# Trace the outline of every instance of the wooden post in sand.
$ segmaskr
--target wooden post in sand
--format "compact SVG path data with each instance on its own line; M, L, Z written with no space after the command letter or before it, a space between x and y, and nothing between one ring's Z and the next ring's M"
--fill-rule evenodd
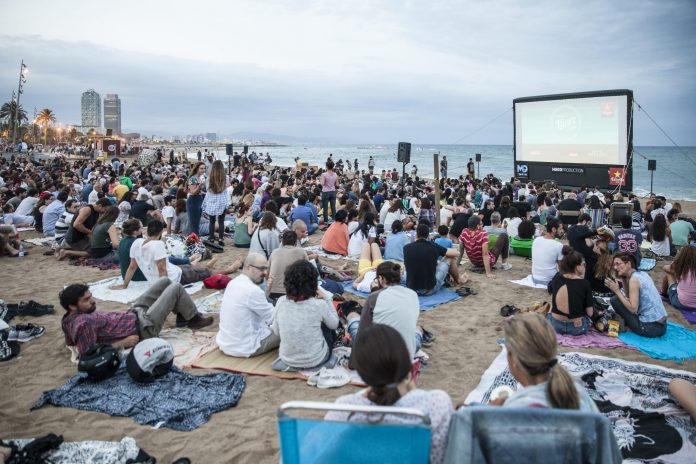
M434 168L435 199L435 215L436 223L434 226L435 231L440 224L440 208L441 210L440 202L441 196L439 178L439 152L433 154Z

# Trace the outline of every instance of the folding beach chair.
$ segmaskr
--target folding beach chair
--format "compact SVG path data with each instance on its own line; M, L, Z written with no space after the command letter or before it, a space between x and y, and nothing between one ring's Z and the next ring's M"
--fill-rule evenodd
M375 406L363 406L307 401L293 401L283 404L278 411L278 423L280 439L281 461L285 464L330 463L348 464L352 463L385 462L412 463L427 464L429 460L431 431L429 416L417 409ZM369 414L369 422L345 422L327 421L323 419L324 414L330 411L343 411L350 414L359 413ZM414 418L414 424L386 424L380 422L385 414ZM321 412L321 419L311 418L290 417L288 411L300 411L306 416L311 412Z
M452 416L444 462L448 464L460 463L483 464L555 463L578 464L619 464L623 460L608 419L603 414L548 408L507 408L484 406L472 406L460 409Z

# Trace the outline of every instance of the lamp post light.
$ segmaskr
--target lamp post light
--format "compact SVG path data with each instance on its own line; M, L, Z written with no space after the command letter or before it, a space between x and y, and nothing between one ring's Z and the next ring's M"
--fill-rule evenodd
M17 99L14 110L12 121L12 141L14 146L16 142L17 129L18 129L16 125L18 114L20 99L20 97L23 92L23 86L26 82L26 76L28 73L28 69L22 59L20 70Z

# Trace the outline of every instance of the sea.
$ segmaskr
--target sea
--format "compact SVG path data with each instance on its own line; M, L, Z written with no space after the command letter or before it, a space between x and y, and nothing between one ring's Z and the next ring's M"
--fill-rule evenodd
M652 192L671 199L686 200L696 200L696 147L646 147L634 147L632 162L634 181L633 191L640 196L649 196L651 185L651 173L648 169L648 159L655 159L657 168L654 172ZM433 176L433 153L439 153L440 157L446 156L448 161L448 176L453 177L466 173L466 164L477 153L481 153L481 161L476 168L482 177L491 172L498 178L507 180L513 176L513 147L509 145L461 145L413 144L411 152L411 164L406 166L406 171L409 175L413 164L417 166L419 175L428 177ZM323 166L330 153L335 163L341 159L345 161L358 159L359 169L366 170L369 156L373 156L375 160L375 171L379 173L383 170L396 168L401 174L402 165L396 159L397 144L345 144L341 145L296 145L249 147L258 153L269 153L275 165L294 166L297 157L311 165ZM226 161L225 149L219 147L215 150L216 158ZM187 153L188 157L196 157L197 148L188 148ZM235 150L241 152L241 148L235 144Z

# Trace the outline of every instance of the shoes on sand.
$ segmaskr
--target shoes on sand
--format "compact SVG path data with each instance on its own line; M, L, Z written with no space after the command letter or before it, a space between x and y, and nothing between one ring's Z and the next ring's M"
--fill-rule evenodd
M311 386L316 386L321 389L336 388L343 386L349 383L351 379L350 374L345 369L341 368L328 369L324 367L313 373L307 380L307 384Z
M17 305L8 304L7 306L12 310L15 306L19 315L23 316L27 316L38 317L54 313L54 306L41 304L33 300L26 302L21 302Z
M25 324L23 325L16 325L11 327L9 333L7 340L9 342L18 342L23 343L42 336L45 332L45 328L41 326L32 324Z
M512 269L512 265L509 263L503 263L501 267L502 267L503 270L508 270Z
M208 326L213 323L213 317L208 316L208 317L204 316L198 312L192 319L187 322L188 327L193 330L198 330Z

